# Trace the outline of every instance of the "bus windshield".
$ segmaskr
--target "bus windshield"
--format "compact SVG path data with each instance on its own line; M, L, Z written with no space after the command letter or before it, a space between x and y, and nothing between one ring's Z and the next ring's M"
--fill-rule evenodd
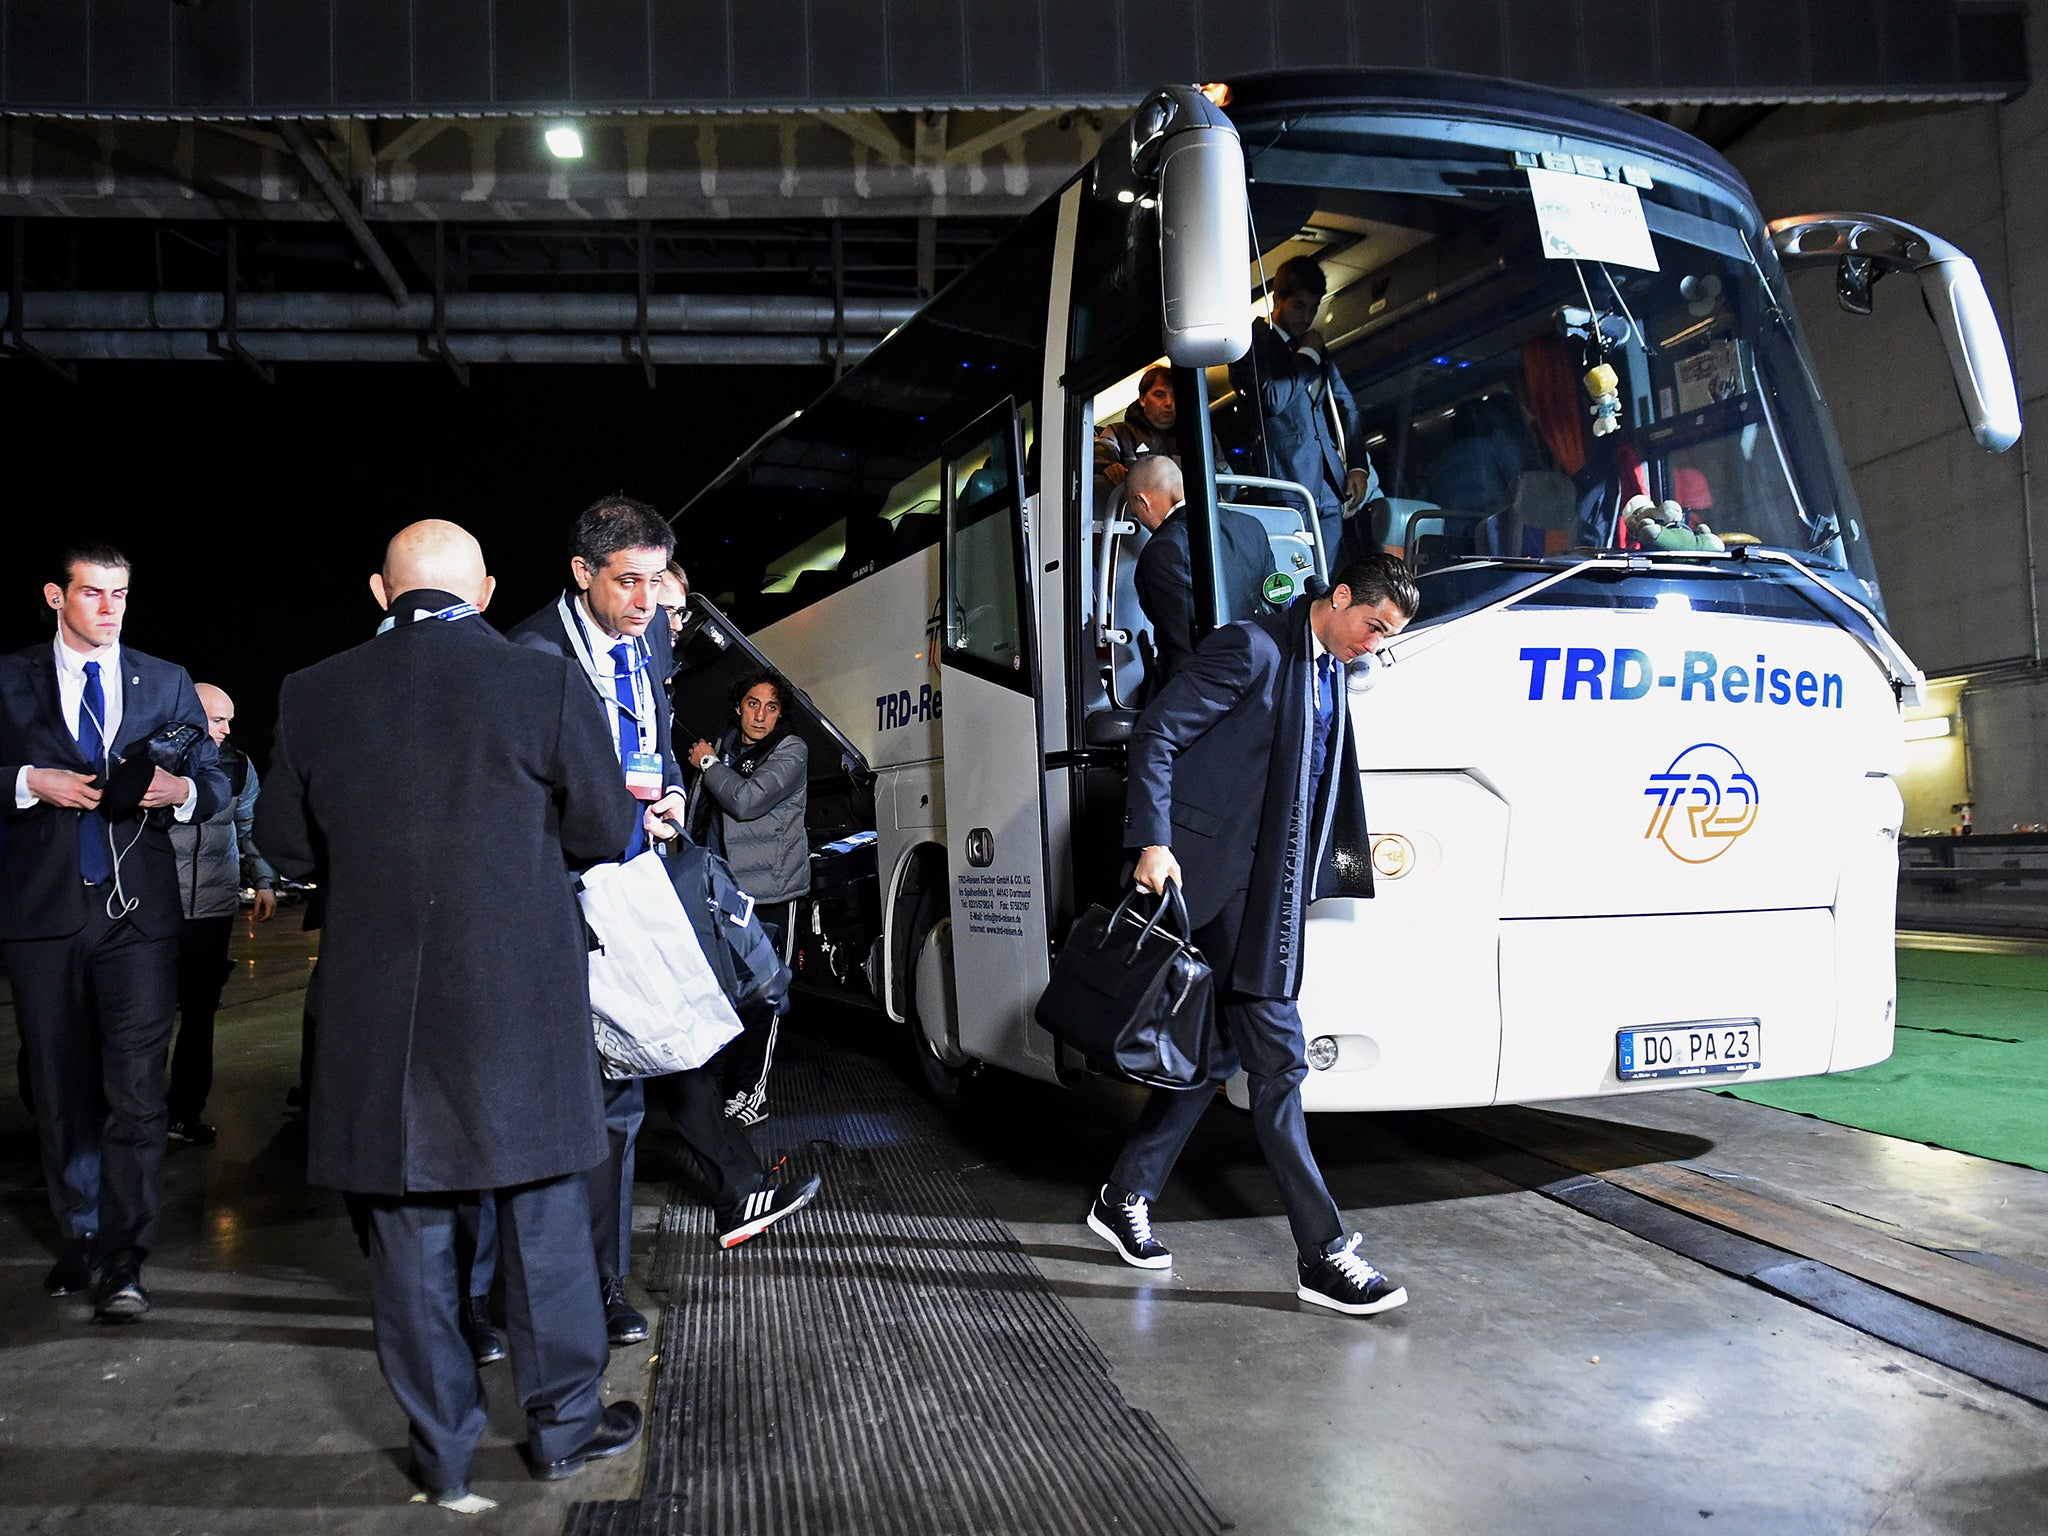
M1307 315L1268 301L1251 354L1210 381L1223 467L1305 484L1322 505L1326 543L1352 470L1369 469L1367 524L1345 531L1403 551L1420 572L1476 555L1535 560L1585 549L1733 550L1745 544L1788 553L1881 615L1882 601L1860 513L1773 255L1753 207L1738 189L1697 169L1637 151L1502 123L1349 112L1245 126L1259 289L1300 256L1320 270L1328 293ZM1562 164L1641 199L1646 264L1548 257L1529 172ZM1596 363L1612 369L1612 399L1597 401L1584 380ZM1334 365L1316 380L1298 347L1311 346Z

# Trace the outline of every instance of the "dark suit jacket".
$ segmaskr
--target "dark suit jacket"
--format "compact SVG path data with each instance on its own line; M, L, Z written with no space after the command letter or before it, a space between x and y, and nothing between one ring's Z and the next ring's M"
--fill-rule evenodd
M608 698L601 699L589 684L579 659L581 653L563 625L558 604L552 602L512 627L507 633L513 642L568 658L583 681L583 695L615 742L618 713ZM665 684L675 670L669 626L658 609L655 621L649 625L645 636L652 656L649 671L656 715L655 748L663 756L663 787L682 787L686 781L672 741L672 707ZM567 597L573 609L578 594L571 592ZM602 665L610 667L609 656L599 657ZM627 840L622 838L619 853L624 850Z
M55 659L49 642L0 658L0 800L8 828L0 874L0 941L60 937L78 932L87 910L78 857L77 824L83 813L42 803L20 812L14 808L15 783L23 766L101 773L102 764L89 762L62 717ZM229 787L190 678L181 667L121 646L122 716L115 756L129 755L165 724L196 726L201 734L189 757L187 773L197 788L196 820L211 816L230 800ZM174 855L167 831L173 812L167 809L143 813L139 840L121 858L122 890L139 903L130 918L137 932L154 939L178 934L183 922ZM114 825L114 848L125 849L138 830L136 820Z
M1159 659L1158 687L1170 680L1193 654L1195 621L1188 524L1184 507L1173 512L1152 535L1139 554L1134 579L1139 599L1152 626ZM1224 541L1223 561L1226 593L1232 613L1241 618L1270 611L1261 594L1263 580L1273 568L1272 549L1262 524L1251 515L1226 508L1220 510L1219 525Z
M319 976L320 1033L311 1068L308 1177L316 1186L387 1195L511 1186L589 1169L607 1156L600 1071L590 1022L586 938L570 871L617 855L636 812L581 675L561 659L508 643L480 617L412 622L285 679L272 761L256 811L256 839L278 871L303 880L319 870L327 900ZM453 600L420 593L433 608Z
M1141 716L1130 738L1124 846L1170 845L1182 867L1191 922L1199 929L1218 916L1236 892L1248 892L1244 926L1234 955L1208 955L1220 978L1239 991L1261 997L1293 997L1299 992L1302 927L1308 902L1328 897L1372 895L1369 846L1349 710L1341 699L1333 721L1328 763L1316 805L1307 803L1313 680L1308 621L1311 599L1302 597L1285 612L1217 628Z

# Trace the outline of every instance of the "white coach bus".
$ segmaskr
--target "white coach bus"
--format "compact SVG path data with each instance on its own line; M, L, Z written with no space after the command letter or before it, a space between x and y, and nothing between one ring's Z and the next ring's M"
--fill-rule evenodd
M1278 604L1328 563L1305 492L1267 474L1260 383L1240 362L1270 273L1291 256L1312 256L1329 287L1319 326L1357 407L1346 428L1376 466L1382 494L1351 519L1345 538L1405 551L1421 573L1422 611L1355 710L1377 894L1312 909L1302 1011L1311 1044L1308 1108L1358 1110L1486 1104L1846 1070L1890 1054L1902 708L1924 680L1886 630L1869 540L1786 290L1786 267L1825 260L1852 309L1889 270L1916 274L1979 442L2002 450L2020 430L2008 362L1975 267L1930 234L1868 215L1763 221L1738 173L1701 143L1638 114L1533 88L1461 77L1364 71L1162 90L1086 169L807 409L757 442L678 514L699 594L678 729L705 733L731 720L723 688L762 659L803 690L818 887L799 917L804 978L863 992L912 1034L942 1091L984 1063L1055 1081L1086 1070L1031 1019L1056 947L1079 910L1118 895L1125 744L1146 686L1147 626L1130 582L1139 533L1091 471L1092 438L1162 357L1173 369L1202 623L1234 619L1214 558L1219 498L1267 525ZM1664 535L1623 515L1642 497L1663 511Z

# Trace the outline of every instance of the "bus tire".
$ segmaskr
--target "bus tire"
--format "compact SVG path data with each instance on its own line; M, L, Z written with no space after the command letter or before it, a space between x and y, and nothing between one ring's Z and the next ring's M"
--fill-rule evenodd
M911 946L912 962L909 1015L912 1054L920 1080L928 1093L944 1108L959 1107L980 1067L958 1045L958 1014L952 954L952 924L943 887L929 892L921 907Z

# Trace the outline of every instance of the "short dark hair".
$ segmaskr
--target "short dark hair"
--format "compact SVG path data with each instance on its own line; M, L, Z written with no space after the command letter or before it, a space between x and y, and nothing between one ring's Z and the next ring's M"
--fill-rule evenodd
M774 672L764 669L758 669L741 675L734 683L730 691L730 702L736 712L747 696L756 688L765 684L774 689L779 707L786 715L790 706L782 681Z
M1384 551L1370 551L1348 561L1334 573L1331 585L1348 587L1353 602L1371 605L1390 599L1407 619L1413 619L1419 607L1419 592L1412 572L1404 560Z
M83 563L126 569L132 578L133 566L127 556L110 543L97 540L80 540L66 545L58 552L50 570L48 582L68 591L76 565Z
M670 525L648 504L620 493L600 498L579 515L572 529L570 555L581 558L594 571L602 569L613 555L628 549L660 549L666 559L674 555L675 535Z
M1279 266L1273 275L1272 287L1276 297L1297 292L1311 295L1319 301L1326 296L1328 288L1327 278L1319 263L1310 256L1302 255L1291 258Z
M1141 376L1138 394L1143 395L1151 388L1155 380L1163 378L1171 385L1171 369L1164 365L1155 365L1146 369Z

